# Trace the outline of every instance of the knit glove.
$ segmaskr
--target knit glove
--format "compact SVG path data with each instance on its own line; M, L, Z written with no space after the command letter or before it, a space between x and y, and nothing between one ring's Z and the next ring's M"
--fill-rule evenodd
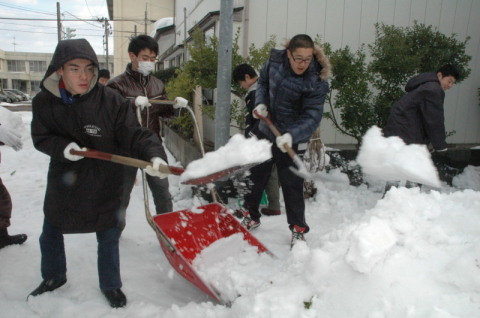
M268 113L267 106L264 104L258 104L254 109L253 114L252 114L254 118L259 119L261 118L257 117L255 113L257 112L260 116L264 117L268 117Z
M188 105L188 100L184 98L180 97L176 97L174 100L175 104L172 106L176 109L182 108L186 108Z
M276 144L279 149L284 153L287 152L285 145L286 143L291 149L292 145L292 136L290 133L286 133L282 135L277 137L276 140Z
M67 146L64 150L64 157L69 160L72 161L76 161L80 160L84 158L83 156L71 154L70 151L71 150L83 151L87 151L87 148L83 147L84 148L80 148L79 145L74 142L69 143Z
M162 179L167 178L168 174L160 172L159 169L160 165L165 165L165 166L169 165L161 158L159 157L155 157L151 159L152 164L150 167L150 165L145 168L145 172L151 176L158 177Z
M141 109L142 111L145 107L149 107L152 105L149 102L148 98L145 96L137 96L135 100L135 105Z

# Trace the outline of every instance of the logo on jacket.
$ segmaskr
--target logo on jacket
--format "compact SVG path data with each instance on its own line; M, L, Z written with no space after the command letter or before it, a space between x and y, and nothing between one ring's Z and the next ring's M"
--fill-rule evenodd
M89 135L95 137L101 137L101 128L95 125L85 125L84 128L84 132Z

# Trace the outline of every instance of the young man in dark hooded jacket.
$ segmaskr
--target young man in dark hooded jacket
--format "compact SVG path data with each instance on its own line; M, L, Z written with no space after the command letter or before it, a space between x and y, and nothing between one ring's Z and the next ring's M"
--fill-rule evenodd
M323 104L329 88L327 80L330 75L330 64L322 49L314 44L311 38L304 34L297 34L286 45L286 49L282 50L272 49L269 59L261 69L257 87L254 115L255 111L264 117L269 117L273 123L283 135L276 137L262 120L259 124L259 131L272 141L272 160L267 161L251 169L251 180L253 184L251 192L244 197L246 213L242 223L249 230L257 228L260 224L261 215L258 209L262 193L271 172L272 164L276 164L281 187L284 198L288 224L292 234L291 246L300 240L305 241L304 234L310 231L305 219L305 205L303 191L304 179L291 171L290 167L295 167L293 161L286 152L285 143L301 156L305 153L309 139L314 131L319 126L323 113Z
M432 158L436 167L440 170L444 164L448 164L446 136L444 112L444 105L445 91L453 86L459 77L459 71L453 66L448 64L443 66L436 72L422 73L411 78L407 83L405 87L406 94L391 107L389 117L383 130L385 137L398 136L407 144L422 144L426 145L431 144L433 148L432 153ZM393 186L399 184L396 182L388 182L386 186L384 194ZM417 183L407 182L405 187L414 187L419 185Z
M118 213L122 191L123 167L112 162L86 158L72 154L70 150L81 150L85 147L119 155L126 151L141 159L153 162L145 171L162 178L168 176L157 171L160 164L165 164L166 156L162 143L153 133L139 125L129 107L129 102L116 92L97 83L98 71L98 63L96 55L89 43L84 39L59 41L51 62L41 83L41 92L36 95L32 103L33 117L31 127L32 140L37 149L51 157L48 174L46 194L44 204L44 219L43 230L40 238L42 283L30 295L35 296L54 290L66 283L66 260L63 234L96 232L98 244L98 271L100 288L112 307L124 307L127 301L121 289L122 285L120 274Z
M390 108L390 114L384 129L384 134L386 137L393 136L398 136L407 144L427 144L431 143L435 151L447 151L444 111L443 107L446 90L450 89L459 77L459 73L457 69L450 65L445 65L436 72L424 73L415 76L408 81L405 87L406 94Z
M136 114L137 108L141 108L141 114L142 126L149 128L161 141L160 120L159 116L167 118L174 116L174 111L173 107L169 105L153 104L149 103L149 99L166 99L165 85L162 81L151 74L155 67L155 62L158 52L158 43L151 37L147 35L139 35L131 39L129 44L128 51L131 62L126 67L125 72L115 77L108 82L107 86L116 90L124 97L129 99L132 113ZM169 188L168 178L162 179L147 176L147 181L151 191L157 214L169 212L173 211L173 204ZM128 207L130 199L130 195L134 185L138 168L126 167L124 178L124 191L122 199L121 211L119 227L122 231L125 226L126 211Z

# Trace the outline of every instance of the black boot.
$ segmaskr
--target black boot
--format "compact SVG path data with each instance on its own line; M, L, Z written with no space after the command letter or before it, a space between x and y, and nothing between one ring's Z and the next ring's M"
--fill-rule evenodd
M8 235L8 232L6 228L2 228L4 229L0 229L0 249L9 245L18 244L23 244L27 239L27 235L25 234L11 235L13 236Z
M66 283L67 279L64 275L62 277L54 279L43 280L41 284L33 291L28 295L31 296L37 296L43 294L43 293L52 291L62 286Z
M124 294L121 290L122 289L115 289L111 290L102 290L103 295L104 294L112 308L120 308L125 306L127 302L126 296Z

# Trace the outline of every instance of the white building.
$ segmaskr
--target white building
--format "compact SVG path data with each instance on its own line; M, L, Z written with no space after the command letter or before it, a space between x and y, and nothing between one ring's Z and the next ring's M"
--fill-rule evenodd
M326 0L234 0L233 32L240 28L241 32L240 46L242 54L247 54L248 47L252 44L260 46L275 34L278 43L299 33L306 33L314 38L318 35L322 40L331 44L334 50L348 46L355 50L363 43L372 43L375 36L374 24L378 22L400 26L412 26L414 21L432 26L448 36L455 34L458 40L463 41L467 36L471 37L466 52L473 57L469 65L472 71L468 79L455 86L446 93L445 106L446 130L457 132L446 141L450 144L480 144L480 111L478 91L480 84L480 38L478 34L480 27L480 1L475 0ZM218 37L220 0L176 0L174 8L174 24L170 29L160 30L157 36L160 42L164 40L168 42L168 48L159 53L165 67L177 66L182 63L184 56L188 59L188 52L184 52L184 43L189 41L189 33L198 25L207 35L214 34ZM355 143L354 140L338 132L329 120L323 119L321 125L322 140L325 144L341 146ZM326 103L324 111L331 111ZM205 137L212 140L210 136L205 131Z

